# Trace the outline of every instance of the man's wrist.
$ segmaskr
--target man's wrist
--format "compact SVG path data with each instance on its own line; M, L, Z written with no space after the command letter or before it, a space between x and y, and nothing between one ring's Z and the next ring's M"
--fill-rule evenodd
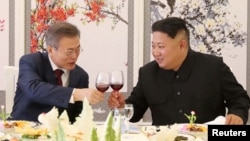
M75 88L74 88L71 95L69 103L74 103L75 101L74 100L74 96Z

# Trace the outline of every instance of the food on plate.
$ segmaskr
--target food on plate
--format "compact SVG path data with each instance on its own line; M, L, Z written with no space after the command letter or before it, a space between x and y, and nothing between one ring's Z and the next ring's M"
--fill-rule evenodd
M12 138L8 141L20 141L16 138Z
M179 135L175 137L174 141L188 141L188 137L180 135Z
M45 128L35 128L27 126L28 127L21 128L23 127L15 127L15 131L22 134L33 135L46 135L47 133L47 129Z
M207 130L207 128L206 127L201 125L194 124L192 125L187 125L187 130L193 132L206 132Z
M10 139L6 139L6 141L22 141L16 138L12 138Z
M10 137L8 138L1 138L0 137L1 141L22 141L20 140L15 137Z
M190 132L203 133L207 132L207 126L206 125L198 124L191 124L193 125L187 124L182 125L184 124L180 124L181 126L180 131L183 132Z
M37 139L39 137L45 135L43 136L47 136L48 132L46 128L36 128L29 126L25 126L27 127L14 127L16 132L22 134L22 138L35 139Z
M20 127L22 128L26 126L31 126L31 123L27 121L23 121L21 120L19 121L7 121L3 123L3 127L5 128L9 128Z
M188 131L195 132L203 132L207 131L207 127L201 125L195 124L195 122L197 118L197 116L196 116L194 111L191 111L191 115L184 114L188 119L189 120L189 124L184 126L182 129L183 131L183 129Z

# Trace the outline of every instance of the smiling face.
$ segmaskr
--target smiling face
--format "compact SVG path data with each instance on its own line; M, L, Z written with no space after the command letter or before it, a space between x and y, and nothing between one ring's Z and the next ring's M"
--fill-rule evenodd
M63 69L71 70L75 68L76 62L80 53L81 48L80 47L80 38L79 36L75 36L73 37L62 37L59 42L57 47L48 46L47 49L48 53L52 60L55 64L56 65L60 68L65 68Z
M159 31L155 31L154 33L153 31L152 48L152 54L155 60L159 65L159 67L160 67L167 70L173 70L177 71L180 67L182 63L186 57L188 50L187 40L186 39L183 32L179 32L174 39L170 37L165 33Z

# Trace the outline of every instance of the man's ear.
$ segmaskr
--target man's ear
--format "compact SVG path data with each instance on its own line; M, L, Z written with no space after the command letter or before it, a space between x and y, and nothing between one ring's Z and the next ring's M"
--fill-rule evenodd
M52 53L53 47L49 46L48 45L46 49L48 53L48 54Z
M187 44L187 40L183 39L181 40L180 41L180 47L184 49L184 48L188 48Z

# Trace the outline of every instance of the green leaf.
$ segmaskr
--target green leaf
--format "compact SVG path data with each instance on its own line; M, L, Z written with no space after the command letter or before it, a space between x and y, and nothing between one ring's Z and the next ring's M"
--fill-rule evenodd
M115 141L121 141L121 115L119 115L115 123L114 123L115 137Z
M66 141L66 137L62 126L61 125L60 119L58 123L57 137L57 141Z
M94 128L93 128L91 137L91 141L99 141L98 137L97 132L96 130L98 129Z
M190 120L191 117L189 115L185 114L184 115Z
M110 111L106 120L105 125L106 126L105 131L105 141L115 141L115 131L112 126L113 126L113 115L112 111Z

